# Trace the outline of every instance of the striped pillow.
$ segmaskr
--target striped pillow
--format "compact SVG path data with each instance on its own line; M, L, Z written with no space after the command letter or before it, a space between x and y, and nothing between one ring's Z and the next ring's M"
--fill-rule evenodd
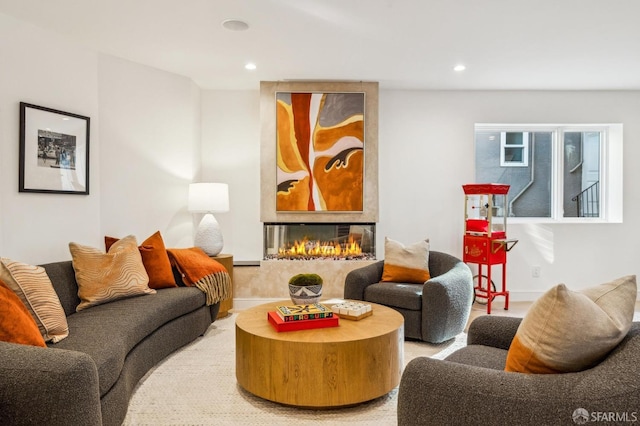
M429 264L429 241L428 239L406 246L385 236L385 255L382 280L384 282L416 283L421 284L430 279Z
M67 320L59 299L44 268L19 262L6 258L0 258L0 278L21 300L33 317L44 340L55 343L67 337L69 333Z
M627 334L633 320L637 290L635 275L629 275L604 284L579 291L571 291L563 284L559 284L548 291L531 306L519 327L508 351L505 370L511 372L548 374L580 371L591 367L600 362Z
M107 253L95 248L82 245L72 242L68 244L72 257L78 289L78 295L81 301L75 311L79 311L93 306L128 297L147 294L155 294L156 290L148 288L149 278L144 267L135 237L131 235L119 240L112 245Z

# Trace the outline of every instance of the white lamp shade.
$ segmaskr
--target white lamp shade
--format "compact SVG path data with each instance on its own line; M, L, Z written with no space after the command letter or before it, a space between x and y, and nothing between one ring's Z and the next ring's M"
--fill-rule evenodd
M219 212L225 212L229 211L229 202L228 185L224 183L193 183L189 185L188 211L196 213Z

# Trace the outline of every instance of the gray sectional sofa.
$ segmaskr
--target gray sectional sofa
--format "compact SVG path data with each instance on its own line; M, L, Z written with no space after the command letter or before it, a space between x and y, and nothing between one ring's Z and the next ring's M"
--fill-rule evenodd
M65 311L70 332L67 338L46 348L0 342L0 425L120 425L126 416L129 400L139 380L155 365L169 354L203 334L217 316L219 305L206 306L204 293L194 287L183 287L158 289L157 294L140 296L115 301L76 312L76 307L80 301L77 295L78 289L71 260L44 265Z

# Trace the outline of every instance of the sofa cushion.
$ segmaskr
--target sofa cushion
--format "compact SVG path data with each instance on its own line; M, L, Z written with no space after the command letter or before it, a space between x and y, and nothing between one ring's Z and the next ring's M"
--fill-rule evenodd
M126 358L130 351L150 334L170 321L197 310L205 306L205 296L203 292L195 288L178 287L157 290L157 294L152 297L134 297L103 304L83 310L68 317L70 332L69 337L55 345L55 348L74 350L86 353L95 361L98 371L100 387L100 395L103 396L118 380ZM153 352L147 355L153 357Z
M0 281L0 341L37 346L46 346L41 334L35 321L21 300L4 282Z
M58 342L68 336L68 327L64 310L48 276L44 268L19 262L6 258L0 258L0 278L21 300L36 322L44 341Z
M406 246L385 236L385 257L381 282L393 282L416 283L421 284L430 279L429 266L429 241L428 239Z
M78 295L81 301L75 310L80 311L89 307L115 300L139 295L154 294L155 290L148 287L149 279L143 264L134 236L127 236L113 244L107 254L95 248L82 245L72 242L68 244L73 260L73 265L78 286Z
M142 242L138 248L140 252L143 264L149 277L149 287L153 289L177 287L172 268L160 231L158 231ZM108 236L105 236L105 247L108 252L110 247L120 239Z
M364 300L370 302L388 306L410 310L420 311L422 307L422 298L423 284L395 283L387 282L389 283L378 283L367 286L364 291Z
M580 291L571 291L563 284L559 284L548 291L531 306L519 327L509 349L505 367L505 371L528 373L558 373L579 371L592 367L603 359L628 334L633 318L637 293L636 276L626 276L613 281Z

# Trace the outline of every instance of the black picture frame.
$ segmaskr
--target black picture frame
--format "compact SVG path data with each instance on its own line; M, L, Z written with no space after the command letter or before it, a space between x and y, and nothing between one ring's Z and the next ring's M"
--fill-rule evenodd
M89 161L90 117L26 103L20 101L20 137L19 160L19 192L89 195Z

